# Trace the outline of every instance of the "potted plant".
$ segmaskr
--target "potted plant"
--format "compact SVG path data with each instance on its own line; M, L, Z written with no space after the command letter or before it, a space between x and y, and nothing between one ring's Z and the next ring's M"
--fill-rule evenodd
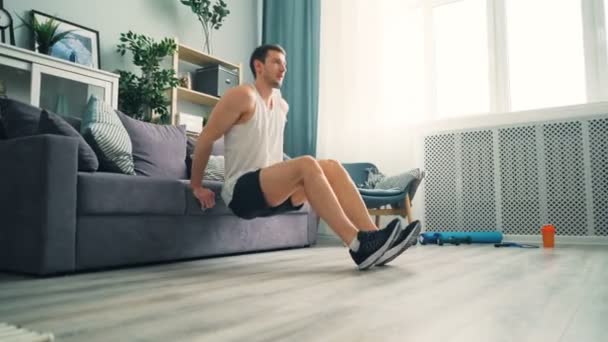
M212 29L218 30L221 27L224 20L230 13L227 7L226 1L218 0L212 4L211 0L180 0L182 4L189 6L191 10L197 17L202 26L204 39L203 50L210 54L212 53Z
M35 42L37 45L37 51L44 54L50 54L52 48L54 44L60 41L75 30L68 30L61 32L57 32L60 23L56 22L54 18L51 18L43 22L38 21L33 15L31 21L26 20L20 16L19 17L22 23L32 31L34 35Z
M179 82L174 70L161 68L160 63L164 58L173 54L177 47L174 39L166 38L156 43L152 38L129 31L120 35L120 42L117 46L117 52L124 56L128 50L133 54L133 63L141 69L141 74L137 75L130 71L120 70L116 71L120 74L119 85L119 96L118 107L122 112L139 120L150 122L170 123L168 106L169 102L166 96L167 89L176 87Z

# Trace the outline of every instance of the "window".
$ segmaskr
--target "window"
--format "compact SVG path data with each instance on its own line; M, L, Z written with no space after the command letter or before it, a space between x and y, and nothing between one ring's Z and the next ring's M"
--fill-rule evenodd
M486 0L465 0L433 7L433 25L435 44L437 111L439 117L453 117L465 114L486 113L489 109L488 51Z
M511 107L512 111L586 103L586 94L582 16L580 0L564 0L560 1L548 0L506 0L507 42Z
M397 10L393 14L386 13L382 16L386 19L379 24L383 33L378 40L382 42L378 57L379 62L374 72L384 75L373 85L378 93L377 99L384 102L383 111L387 114L391 114L402 119L395 118L389 122L395 123L405 120L410 123L421 120L421 113L425 112L426 90L425 65L423 23L423 14L421 10L408 8L401 4L402 0L381 0L383 6L390 4Z
M317 156L334 158L340 160L382 160L387 170L400 170L405 159L394 157L394 149L380 148L384 146L406 145L412 125L428 118L426 108L428 102L427 89L424 23L424 13L421 8L412 5L410 1L398 0L371 1L367 0L322 0L319 87L318 143ZM375 137L371 140L366 138L371 134Z

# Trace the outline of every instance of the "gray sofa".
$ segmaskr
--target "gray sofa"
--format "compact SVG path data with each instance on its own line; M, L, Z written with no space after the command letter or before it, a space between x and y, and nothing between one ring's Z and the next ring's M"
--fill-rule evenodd
M0 270L37 275L47 275L231 254L309 246L316 241L318 218L307 204L299 211L268 218L243 220L233 215L218 195L216 207L203 212L191 193L188 180L137 176L103 172L78 172L78 142L76 138L57 135L44 134L0 140ZM205 184L219 194L222 182L208 182Z

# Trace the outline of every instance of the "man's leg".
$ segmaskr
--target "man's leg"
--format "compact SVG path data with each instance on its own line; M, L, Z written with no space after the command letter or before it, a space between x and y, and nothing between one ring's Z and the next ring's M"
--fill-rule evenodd
M311 157L300 157L276 164L261 170L260 175L260 185L269 206L278 206L284 202L300 189L304 190L305 197L317 213L348 246L357 235L358 229L349 219L342 208L324 173L317 161Z
M370 217L363 201L360 195L350 177L340 163L334 160L319 160L318 163L322 170L338 200L340 205L348 218L354 226L363 231L370 231L378 229ZM306 195L302 186L293 193L292 198L293 205L298 205L307 201Z
M318 162L330 184L343 210L354 225L361 230L369 231L378 229L370 217L367 209L355 185L345 169L340 163L334 160L319 160Z
M400 232L400 224L397 219L382 230L364 231L358 231L356 226L351 222L343 210L322 169L318 162L310 157L300 157L262 169L260 173L260 186L267 204L275 207L290 199L293 204L300 204L305 197L319 215L349 247L349 253L360 269L366 269L372 266L389 248ZM304 196L300 194L303 188ZM293 198L294 194L300 198Z

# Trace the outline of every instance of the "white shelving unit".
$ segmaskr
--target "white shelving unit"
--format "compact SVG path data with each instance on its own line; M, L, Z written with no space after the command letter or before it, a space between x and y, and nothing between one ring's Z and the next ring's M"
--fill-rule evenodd
M90 96L95 95L109 102L115 110L118 105L118 89L119 75L105 71L88 67L25 49L6 44L0 43L0 79L3 83L7 91L6 96L64 115L80 117Z
M202 66L212 64L221 65L229 69L238 70L239 79L239 83L242 82L242 69L241 64L235 64L205 53L182 44L177 44L177 50L173 56L173 65L176 75L180 75L180 71L179 67L180 61L189 63L198 66ZM180 100L186 101L195 104L212 107L216 105L219 100L218 97L208 94L203 93L182 87L178 87L171 90L171 114L172 118L171 122L174 124L179 124L178 109L178 104Z

